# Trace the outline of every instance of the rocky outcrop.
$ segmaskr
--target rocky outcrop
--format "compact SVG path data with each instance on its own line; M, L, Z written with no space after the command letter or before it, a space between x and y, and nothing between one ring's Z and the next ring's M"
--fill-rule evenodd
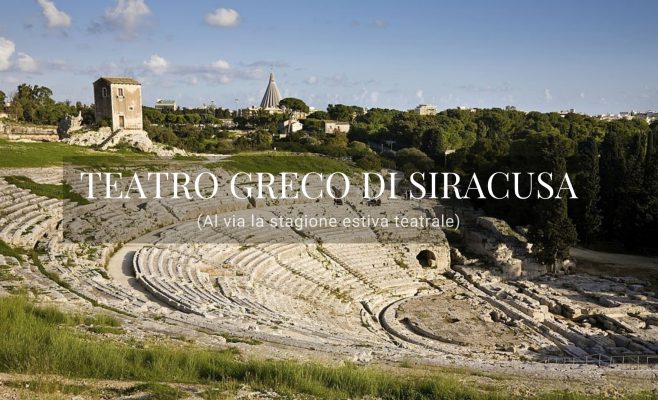
M62 139L70 137L71 133L81 130L82 128L83 118L80 111L77 116L73 116L67 115L66 117L59 121L57 131L59 138Z
M162 157L171 157L175 155L186 155L185 151L175 148L152 142L148 136L148 133L142 130L118 130L114 132L108 126L95 131L76 132L62 141L69 144L90 147L96 147L105 150L114 148L120 145L125 145L146 153L154 153Z
M466 228L464 238L467 249L476 254L483 256L494 263L498 267L502 269L503 275L506 279L517 279L523 277L532 277L546 273L546 267L536 261L531 252L532 244L528 243L525 237L515 231L504 221L489 217L477 217L475 225Z

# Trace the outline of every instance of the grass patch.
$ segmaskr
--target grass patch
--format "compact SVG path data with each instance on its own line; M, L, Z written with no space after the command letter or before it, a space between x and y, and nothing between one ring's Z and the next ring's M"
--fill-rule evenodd
M259 345L263 343L261 341L251 338L242 337L226 334L219 335L225 339L227 343L243 343L251 345Z
M20 258L21 255L23 255L27 254L27 252L21 249L12 247L8 245L8 244L1 240L0 241L0 255L7 256L7 257Z
M74 159L76 165L94 166L123 165L130 162L138 162L142 160L156 158L152 155L126 150L114 152L102 152L83 147L70 145L62 143L39 143L13 142L0 139L0 168L32 168L37 167L60 166L69 161L68 159Z
M194 155L185 155L178 154L174 155L173 160L188 161L207 161L207 157Z
M119 394L123 396L128 396L138 394L146 394L144 398L148 399L167 400L176 400L185 397L185 393L178 389L167 385L152 382L148 383L139 384L121 391Z
M0 282L10 282L21 281L22 279L21 277L14 275L11 271L11 267L7 265L0 265Z
M28 390L35 393L42 394L53 394L75 396L84 394L89 395L91 391L87 387L80 385L68 384L62 383L56 380L48 379L42 380L16 381L6 381L2 384L11 388Z
M88 200L76 192L74 192L71 186L67 184L55 185L57 184L44 184L35 182L29 178L24 176L7 176L3 178L10 184L12 184L22 189L28 190L36 195L63 200L67 199L82 205L89 204Z
M243 153L232 156L226 160L215 163L209 165L209 167L218 167L230 170L251 173L262 172L276 174L283 172L295 172L302 173L317 172L324 173L343 172L349 174L358 170L354 167L349 165L343 161L324 156L313 154L299 154L284 152L261 152L259 153Z
M123 380L135 380L148 383L125 389L125 394L150 393L148 398L177 399L182 396L180 390L157 382L192 383L215 386L235 387L244 384L255 390L271 389L284 396L307 394L323 399L370 398L395 399L509 399L520 398L490 386L465 386L458 378L439 373L407 374L371 367L362 367L353 365L329 366L325 364L267 360L246 360L231 350L216 351L190 346L151 345L135 342L131 344L96 340L65 326L78 319L51 308L31 305L24 297L14 296L0 299L0 372L39 374L56 374L69 377ZM595 397L562 392L535 395L536 399L582 399Z
M329 367L319 364L284 361L251 360L241 361L231 351L210 351L192 347L178 348L163 346L130 346L126 344L86 339L71 329L61 329L61 325L66 325L68 316L51 308L32 307L23 297L0 298L0 329L3 333L0 337L0 371L22 373L54 373L66 376L109 379L130 379L152 382L220 383L227 381L236 381L255 387L270 387L280 393L304 393L328 399L372 395L388 398L422 399L427 398L464 398L467 393L478 399L477 392L464 389L456 382L442 378L417 380L391 376L381 371L353 366ZM157 387L169 393L169 389Z

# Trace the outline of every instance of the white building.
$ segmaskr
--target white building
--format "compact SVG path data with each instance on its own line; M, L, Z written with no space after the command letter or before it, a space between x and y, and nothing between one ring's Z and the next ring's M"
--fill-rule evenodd
M347 134L350 130L350 123L348 122L336 121L327 120L323 121L324 125L324 134Z
M155 104L154 108L157 110L161 110L176 111L179 109L175 100L170 100L158 99Z
M278 131L282 133L292 133L300 131L303 129L303 124L296 120L284 120L278 124Z
M413 111L420 115L426 116L427 115L436 115L437 113L437 107L432 105L424 104L419 104Z

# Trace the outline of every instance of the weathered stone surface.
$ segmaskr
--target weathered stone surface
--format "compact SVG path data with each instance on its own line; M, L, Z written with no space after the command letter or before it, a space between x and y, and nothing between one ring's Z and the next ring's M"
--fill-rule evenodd
M82 146L91 147L97 147L103 150L110 149L120 145L126 145L143 152L148 153L154 153L159 156L164 157L171 157L175 155L184 155L187 153L180 149L165 146L161 144L152 142L148 136L148 133L142 130L120 130L113 132L108 126L95 131L89 131L74 133L63 140L65 143Z
M514 230L505 221L489 217L477 217L475 226L466 227L464 236L466 248L473 253L483 256L502 270L502 274L505 279L531 278L547 273L546 267L536 261L532 254L532 245L521 234ZM563 264L562 272L569 271L573 268L573 261L566 260Z
M11 140L45 141L57 141L58 139L57 130L55 127L37 126L24 125L4 120L0 120L0 138Z
M60 139L68 138L71 133L78 131L82 129L83 118L81 112L76 116L72 116L68 115L58 122L57 132Z

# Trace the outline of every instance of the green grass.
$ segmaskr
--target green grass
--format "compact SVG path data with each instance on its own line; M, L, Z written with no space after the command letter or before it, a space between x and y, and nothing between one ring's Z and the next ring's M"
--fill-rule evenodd
M185 397L185 393L178 389L170 386L157 383L142 383L124 390L120 391L119 395L128 396L140 393L146 393L149 395L145 398L161 400L176 400Z
M25 297L13 296L0 299L0 368L0 372L39 374L55 374L67 377L142 381L150 384L133 388L132 392L145 391L158 393L163 398L179 398L177 389L156 383L163 382L194 383L214 386L221 385L245 384L254 389L272 389L283 395L306 394L323 399L359 398L367 396L389 399L509 399L515 397L492 388L486 389L466 386L453 377L436 374L403 374L370 367L361 367L353 365L331 366L325 364L284 361L245 359L232 350L216 351L190 346L178 346L137 342L131 344L99 340L87 336L71 327L79 322L80 317L63 313L51 307L32 306ZM542 399L578 399L587 397L564 393L549 393L535 397Z
M224 168L228 170L252 173L261 172L276 174L283 172L290 172L307 173L311 172L328 173L338 172L351 173L356 171L357 169L343 161L324 156L312 154L299 154L284 152L261 152L257 153L243 153L232 156L226 160L210 165Z
M0 241L0 255L7 256L7 257L20 258L21 255L25 255L28 253L27 252L21 249L12 247L8 245L8 244L1 240Z
M78 193L74 192L71 186L67 184L55 185L57 184L44 184L35 182L29 178L24 176L7 176L3 178L10 184L12 184L22 189L28 190L36 195L51 198L61 199L62 200L67 199L82 205L89 204L89 201Z
M21 277L14 275L11 271L11 270L10 266L6 265L0 265L0 282L10 282L21 281L22 279Z
M114 152L102 152L83 147L70 145L62 143L36 143L14 142L0 139L0 168L24 168L37 167L60 166L66 163L74 163L75 165L94 166L124 165L130 162L137 162L154 158L154 156L126 150Z
M90 385L65 383L51 377L46 377L42 379L4 381L3 385L7 387L22 390L25 396L27 391L40 395L36 398L43 399L62 399L79 398L75 396L83 398L101 398L105 399L130 396L132 398L138 396L142 399L165 400L175 400L187 397L184 392L174 387L162 384L154 383L141 383L124 388L100 387L90 387Z
M208 157L192 155L188 155L184 156L184 155L183 155L178 154L174 155L173 160L188 161L206 161Z

